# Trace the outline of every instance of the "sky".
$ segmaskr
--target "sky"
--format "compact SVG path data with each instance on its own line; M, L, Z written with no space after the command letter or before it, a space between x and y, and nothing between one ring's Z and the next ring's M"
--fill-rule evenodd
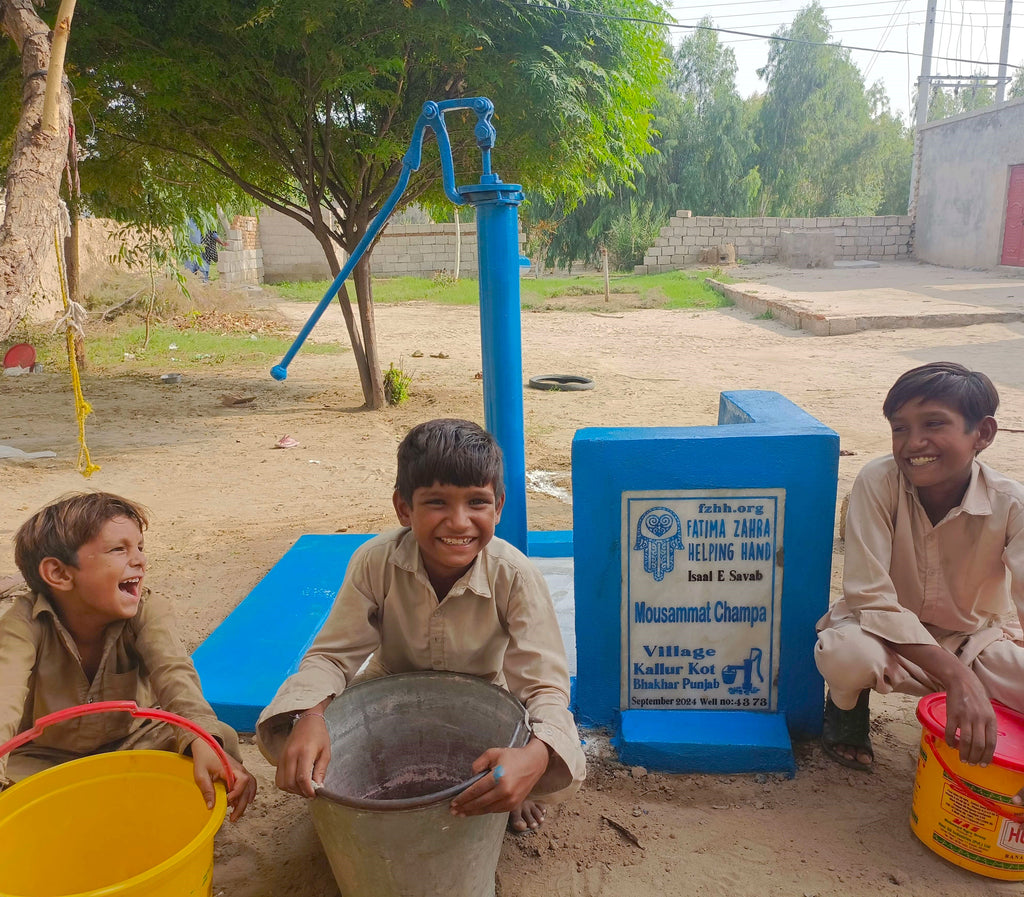
M821 1L832 26L832 40L849 48L865 48L851 51L851 60L861 71L867 86L881 80L893 111L901 113L907 122L917 79L920 73L928 0L853 0L849 2ZM1005 0L938 0L933 48L932 76L970 75L980 67L993 76L997 75ZM696 24L705 13L711 16L716 27L767 35L788 24L811 0L726 0L717 4L695 0L666 0L668 10L679 24ZM729 34L718 34L721 41L735 51L738 68L736 85L742 97L764 91L765 85L755 72L767 62L768 41ZM1013 8L1008 64L1024 66L1024 0L1018 0ZM672 28L674 44L692 32L688 29ZM970 60L975 63L940 60L938 56ZM899 51L895 53L880 53L876 50Z

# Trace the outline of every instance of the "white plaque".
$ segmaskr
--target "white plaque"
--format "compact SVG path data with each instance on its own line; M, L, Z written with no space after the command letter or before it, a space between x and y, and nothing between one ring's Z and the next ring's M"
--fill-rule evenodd
M785 489L747 489L644 491L622 492L622 709L736 709L775 712L777 703Z

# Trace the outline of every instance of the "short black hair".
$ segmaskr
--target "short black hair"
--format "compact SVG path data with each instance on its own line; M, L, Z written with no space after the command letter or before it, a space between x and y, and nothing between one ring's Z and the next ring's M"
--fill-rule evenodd
M435 482L463 487L492 485L496 497L500 498L504 493L502 452L493 436L473 421L458 419L435 419L417 425L408 432L398 447L396 489L402 499L411 504L414 491L418 488L432 486Z
M951 407L963 416L967 431L973 430L986 416L994 416L999 403L999 395L990 378L983 373L970 370L960 364L952 362L933 362L912 369L901 375L890 389L883 404L883 415L890 421L900 408L912 399L938 401Z

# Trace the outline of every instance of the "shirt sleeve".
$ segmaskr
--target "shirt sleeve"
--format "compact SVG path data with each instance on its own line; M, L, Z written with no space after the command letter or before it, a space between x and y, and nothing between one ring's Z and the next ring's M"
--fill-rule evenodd
M135 618L131 622L135 637L135 648L157 704L162 708L192 721L217 738L228 753L241 763L237 733L230 727L220 721L203 695L200 680L191 660L185 652L176 632L170 606L150 594L144 600ZM183 753L198 736L186 729L176 729L177 750Z
M386 559L376 558L377 576L373 576L375 551L361 548L353 555L348 572L325 622L301 661L298 670L283 683L272 701L261 713L256 727L257 743L264 756L274 765L291 730L294 714L314 706L326 699L336 697L354 677L362 664L380 644L380 612L385 590Z
M851 493L847 519L843 590L845 603L863 630L894 644L920 644L937 645L936 641L915 613L900 604L890 572L900 487L898 477L881 475L873 468L865 468L856 479Z
M551 749L554 756L545 773L534 788L535 796L560 792L559 797L565 797L577 790L585 777L585 760L575 722L569 710L569 679L566 655L552 601L542 574L531 565L515 576L505 618L510 640L504 656L503 671L509 689L526 707L534 735Z
M38 630L33 624L28 604L20 599L0 619L0 744L5 742L19 733L29 696L31 674L36 662L38 647ZM0 757L0 786L7 782L6 777L7 756Z

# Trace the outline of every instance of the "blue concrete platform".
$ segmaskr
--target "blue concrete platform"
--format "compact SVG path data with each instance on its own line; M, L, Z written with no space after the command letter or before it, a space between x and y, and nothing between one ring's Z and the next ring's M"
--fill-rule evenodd
M619 734L612 740L623 764L676 773L736 773L779 772L794 776L796 769L788 730L784 715L737 711L713 711L631 710L621 712Z
M240 732L253 732L260 711L271 701L282 681L298 669L299 662L327 617L345 575L351 556L373 534L302 535L233 611L196 650L192 656L206 696L219 718ZM572 557L572 531L529 532L527 549L532 557L547 558Z

